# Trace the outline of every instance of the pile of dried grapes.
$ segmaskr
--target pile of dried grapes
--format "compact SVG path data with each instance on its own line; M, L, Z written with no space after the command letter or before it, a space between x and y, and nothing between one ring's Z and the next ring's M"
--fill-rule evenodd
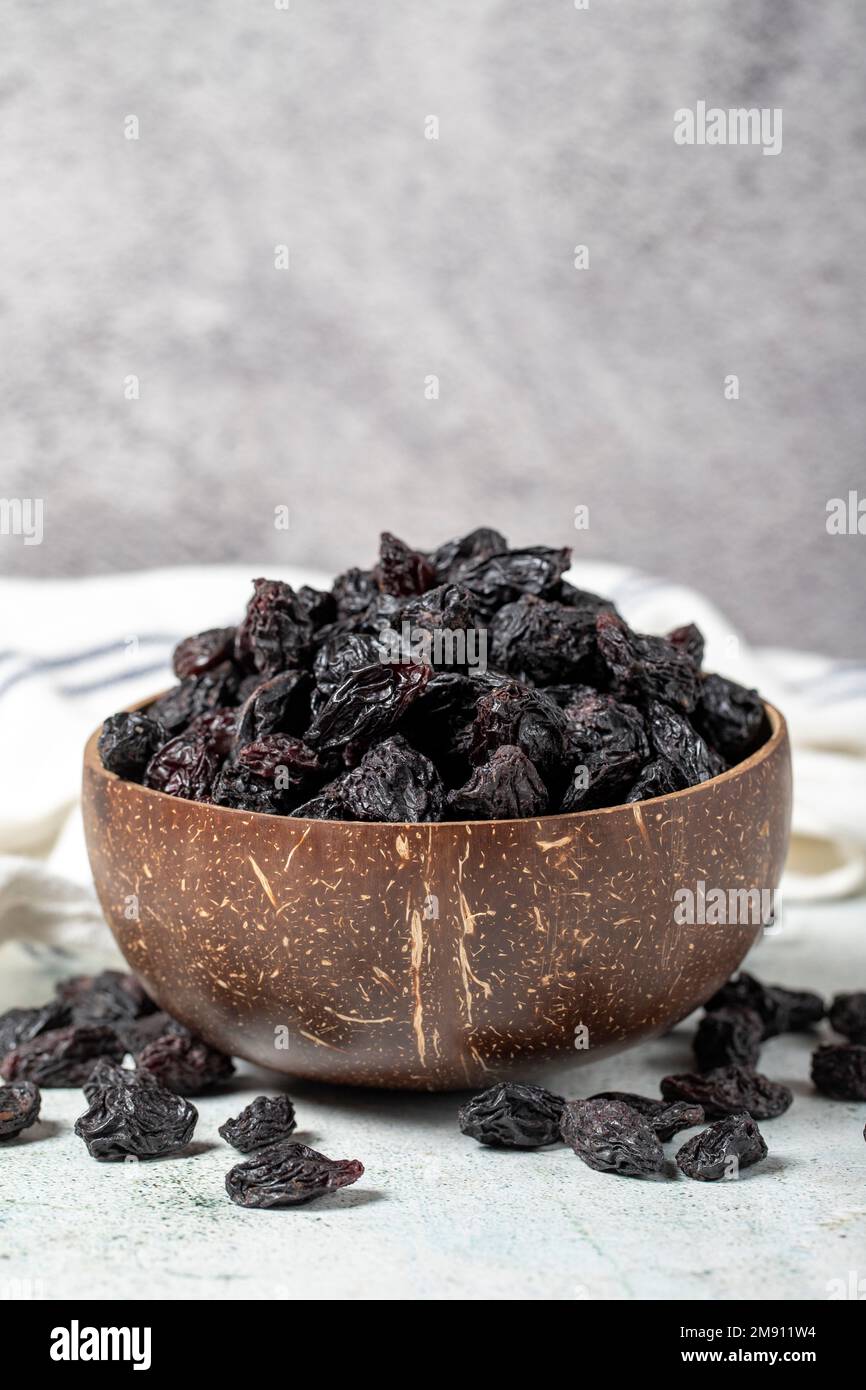
M792 1090L756 1071L762 1041L782 1033L809 1031L826 1016L845 1042L819 1045L812 1058L812 1079L816 1089L834 1100L866 1101L866 992L836 995L828 1011L823 999L814 993L766 986L744 971L709 1000L693 1041L697 1071L662 1078L658 1098L623 1092L605 1092L571 1102L538 1086L503 1081L474 1097L459 1111L460 1131L487 1146L530 1150L564 1141L591 1169L633 1177L652 1177L667 1171L663 1144L682 1131L712 1121L709 1127L685 1142L676 1153L676 1166L690 1179L709 1182L736 1177L741 1169L763 1161L769 1151L756 1121L777 1118L792 1105Z
M41 1088L82 1087L87 1108L73 1125L91 1157L103 1162L162 1158L187 1152L199 1117L187 1097L203 1093L231 1080L234 1062L158 1009L133 976L109 970L94 976L77 976L59 984L55 998L39 1008L13 1009L0 1016L0 1076L8 1083L0 1086L0 1142L14 1138L40 1120ZM358 1160L334 1160L290 1138L296 1126L294 1107L287 1096L259 1097L218 1129L221 1136L247 1158L227 1172L226 1189L232 1201L247 1208L278 1208L300 1205L359 1180L365 1170ZM130 1053L135 1066L122 1064Z
M212 629L181 641L173 655L179 684L140 713L119 713L106 720L98 743L104 766L119 776L176 796L256 812L336 820L413 822L534 817L644 800L703 782L750 755L769 734L759 695L717 675L702 674L703 638L693 625L660 637L635 634L608 601L565 582L571 551L538 547L511 550L500 533L484 527L429 552L415 551L389 533L382 534L379 561L371 570L352 569L337 578L329 592L258 578L244 618L237 628Z
M843 1041L819 1045L811 1061L815 1089L834 1100L866 1101L866 992L836 995L828 1011L819 995L764 985L744 972L727 984L709 1001L694 1038L697 1071L663 1078L658 1099L625 1092L605 1092L572 1102L534 1085L502 1081L470 1100L459 1111L460 1130L485 1145L529 1150L564 1141L591 1169L631 1176L654 1177L667 1169L663 1145L683 1130L713 1122L678 1149L675 1163L686 1176L703 1182L728 1178L766 1157L767 1147L756 1122L781 1116L793 1102L791 1090L756 1071L761 1042L780 1033L809 1030L826 1016ZM0 1142L11 1141L40 1120L42 1087L82 1087L87 1107L73 1127L91 1156L100 1161L159 1158L188 1152L198 1117L188 1098L227 1084L234 1071L233 1062L156 1008L133 976L106 971L63 981L52 1001L39 1008L11 1009L0 1020ZM365 1171L359 1160L333 1160L292 1138L297 1123L291 1099L260 1096L218 1128L223 1139L246 1157L225 1176L228 1196L240 1206L265 1209L297 1206L357 1181Z

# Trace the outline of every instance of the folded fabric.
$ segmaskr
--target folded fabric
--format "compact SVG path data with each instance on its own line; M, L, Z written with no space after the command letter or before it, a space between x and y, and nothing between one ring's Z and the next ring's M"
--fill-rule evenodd
M0 806L0 938L17 936L62 944L104 930L90 881L77 809L83 745L105 716L171 685L171 653L176 641L192 632L236 622L242 614L255 567L178 568L65 581L0 580L0 609L4 616L0 671L0 763L3 769L3 794ZM573 584L610 596L630 623L640 631L661 632L694 620L707 637L706 667L757 688L786 714L794 747L795 773L794 839L782 896L817 899L857 891L866 877L866 665L799 653L750 647L725 617L699 593L611 564L577 564L568 576ZM268 576L327 588L330 580L319 573L268 566Z

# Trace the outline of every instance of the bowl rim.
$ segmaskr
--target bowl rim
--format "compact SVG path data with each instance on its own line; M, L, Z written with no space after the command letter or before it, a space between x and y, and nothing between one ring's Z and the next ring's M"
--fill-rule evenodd
M125 783L146 797L201 808L210 812L254 821L292 823L302 826L349 826L355 829L366 827L378 829L437 829L524 824L541 825L555 821L579 822L588 817L598 817L630 809L634 812L663 803L668 804L689 797L747 773L769 758L787 738L787 726L784 715L766 699L762 703L772 731L765 742L744 760L714 777L680 790L632 803L618 803L612 806L569 812L551 812L543 816L476 820L459 820L420 822L385 821L354 821L282 815L221 806L208 802L189 801L120 777L104 767L97 751L97 741L103 725L93 731L85 745L83 766L111 782ZM158 697L158 693L115 712L132 713L147 707Z

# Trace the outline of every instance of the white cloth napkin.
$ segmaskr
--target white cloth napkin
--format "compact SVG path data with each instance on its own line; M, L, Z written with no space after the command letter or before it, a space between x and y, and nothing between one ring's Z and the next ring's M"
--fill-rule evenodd
M189 633L238 621L243 611L256 566L169 569L66 581L0 580L0 769L0 939L14 937L68 945L101 935L104 929L90 879L77 807L83 745L104 716L171 685L170 655L175 642ZM568 576L571 582L611 597L631 624L641 631L662 632L694 620L707 638L706 667L757 688L787 716L794 745L795 775L794 839L782 897L815 900L856 892L866 880L866 665L771 649L751 650L724 616L699 593L610 564L577 564ZM269 567L268 576L326 587L329 581L319 573Z

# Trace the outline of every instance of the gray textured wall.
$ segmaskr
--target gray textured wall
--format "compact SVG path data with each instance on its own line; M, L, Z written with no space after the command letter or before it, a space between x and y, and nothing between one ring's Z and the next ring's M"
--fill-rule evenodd
M188 560L307 561L333 568L371 557L380 524L423 544L487 520L520 541L576 542L584 554L632 562L703 586L757 638L865 654L862 614L866 537L826 535L826 499L865 484L862 355L866 218L859 180L866 141L862 108L866 7L858 0L820 5L810 0L594 0L581 12L568 0L292 0L286 13L267 0L211 0L207 3L5 0L0 95L3 244L0 273L4 352L2 495L45 497L45 543L37 548L0 538L3 571L51 576ZM753 148L677 148L672 139L674 109L696 103L784 108L784 150L774 159ZM574 534L573 507L590 505L590 531ZM273 530L273 506L291 507L289 533ZM740 376L740 400L723 399L725 374ZM290 270L274 269L274 245L290 245ZM590 246L590 269L573 268L574 244ZM141 399L124 400L124 377L140 376ZM424 399L424 377L440 376L440 399ZM126 115L140 118L140 139L124 139ZM439 141L423 137L428 114L440 118Z

